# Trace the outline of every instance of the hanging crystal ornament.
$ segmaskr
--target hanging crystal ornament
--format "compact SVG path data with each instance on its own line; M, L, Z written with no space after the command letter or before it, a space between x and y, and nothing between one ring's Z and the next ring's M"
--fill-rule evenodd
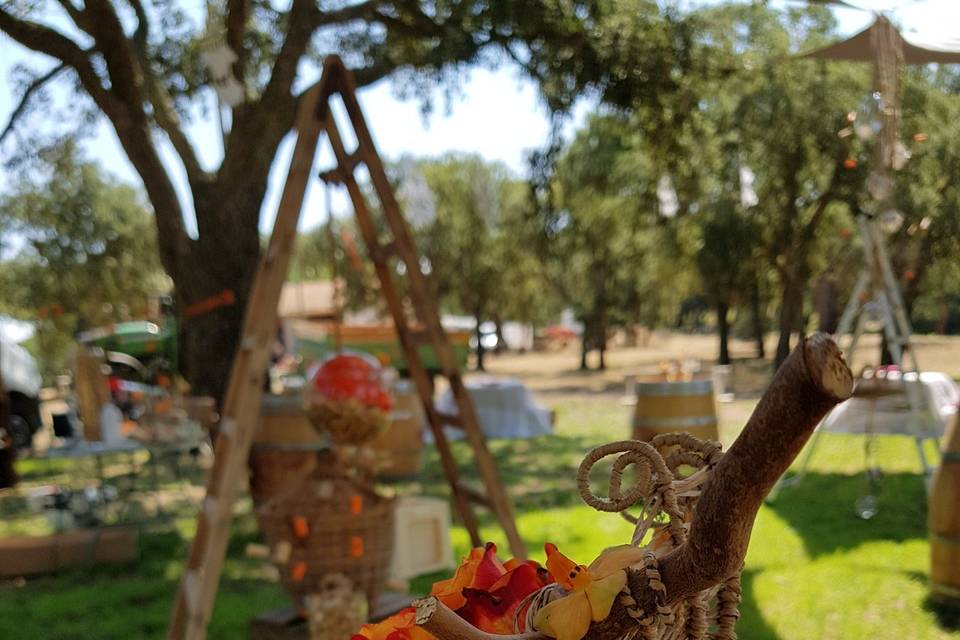
M245 101L245 87L234 75L233 66L238 60L237 54L226 42L226 30L223 16L219 14L213 3L208 3L205 30L201 42L201 59L209 75L210 83L217 93L220 104L232 108Z
M660 214L667 218L672 218L676 216L679 211L679 200L676 192L673 186L671 178L669 174L662 174L658 181L657 188L657 195L659 203Z
M872 172L867 179L866 186L868 192L874 200L882 201L892 197L894 187L893 180L890 176L882 174L876 172Z
M855 123L853 129L858 138L865 141L873 138L880 133L882 126L879 116L883 109L883 102L879 92L874 92L871 96L862 103L858 110L854 119Z
M902 213L895 209L891 208L884 211L878 216L878 223L881 230L882 231L887 234L892 234L897 232L902 226L904 221L904 217Z
M755 173L747 166L743 163L739 167L740 193L741 205L746 209L754 207L759 203L759 199L756 193L754 185L755 181Z
M910 151L902 141L896 140L893 145L893 148L891 154L891 165L893 169L899 171L904 167L912 155Z
M396 193L398 199L403 203L408 221L414 229L421 229L433 223L436 218L436 201L424 175L415 162L408 158L401 161L399 169L401 177L399 187Z

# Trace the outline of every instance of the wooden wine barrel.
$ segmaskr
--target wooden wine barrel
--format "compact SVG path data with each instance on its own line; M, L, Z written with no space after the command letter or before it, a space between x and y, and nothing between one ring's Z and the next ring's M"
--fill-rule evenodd
M255 504L259 505L302 482L316 466L319 452L329 448L328 439L317 432L308 419L300 397L290 397L265 395L261 405L261 421L254 435L249 460L250 476L250 492Z
M635 386L636 400L633 422L633 438L648 441L660 433L685 432L705 440L718 440L716 413L712 381L708 379L697 379L686 381L638 381Z
M929 499L928 524L931 552L930 587L932 600L955 607L960 608L960 415L957 415L945 434L941 464L934 474L932 488Z
M424 415L422 405L412 381L400 380L393 387L393 408L391 412L391 424L389 428L370 442L370 447L377 454L378 476L397 478L414 476L419 473L422 463Z

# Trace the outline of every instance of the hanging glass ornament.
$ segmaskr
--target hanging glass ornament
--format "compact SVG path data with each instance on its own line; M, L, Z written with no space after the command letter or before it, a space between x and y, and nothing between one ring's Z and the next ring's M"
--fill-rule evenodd
M679 200L676 192L673 186L671 178L669 174L663 174L658 181L657 188L657 195L659 203L660 214L667 218L671 218L675 217L679 210Z
M848 121L854 122L853 129L858 138L865 141L873 138L880 132L882 125L879 117L882 110L882 101L879 92L875 92L872 96L864 101L858 109L852 121L848 113Z
M878 216L878 223L881 230L882 231L887 234L892 234L897 232L902 227L904 220L903 214L897 210L892 208L884 211Z
M902 141L898 140L894 142L891 154L891 165L893 169L898 171L902 169L910 158L912 154Z
M759 199L756 193L754 185L755 181L755 173L746 165L742 163L739 167L740 193L741 205L747 209L751 208L759 203Z
M868 192L873 199L882 201L887 199L893 194L893 179L889 176L873 172L867 177L866 186Z

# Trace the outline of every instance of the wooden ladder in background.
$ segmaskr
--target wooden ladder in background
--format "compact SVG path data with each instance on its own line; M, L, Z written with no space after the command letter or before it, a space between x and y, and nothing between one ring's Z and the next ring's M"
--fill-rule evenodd
M197 528L174 604L167 638L204 639L214 603L228 543L233 506L247 476L247 461L253 434L258 423L265 368L277 324L277 307L296 237L296 230L320 135L326 132L338 166L322 175L326 181L344 184L353 203L358 223L394 321L408 369L422 401L447 480L451 486L454 505L475 546L482 544L474 503L489 508L502 527L514 556L526 558L525 548L515 526L512 508L483 434L449 342L440 322L438 311L412 239L357 101L353 77L336 55L325 59L321 80L303 95L296 121L297 138L270 241L258 267L245 315L244 325L221 412L222 419L215 447L215 460L207 478L206 497L197 519ZM421 345L433 348L458 408L458 415L441 414L433 404L433 383L418 354ZM444 431L447 426L463 430L484 488L474 488L463 481ZM331 109L329 99L339 93L357 140L356 150L347 150ZM376 221L354 173L360 163L366 167L382 209L382 220ZM399 293L394 277L406 278L405 296ZM406 267L402 276L396 266L401 262Z

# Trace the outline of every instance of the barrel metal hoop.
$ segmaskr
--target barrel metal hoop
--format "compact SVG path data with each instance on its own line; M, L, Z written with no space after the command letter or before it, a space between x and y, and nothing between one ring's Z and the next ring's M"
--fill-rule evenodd
M637 382L635 386L636 393L638 397L649 396L689 396L707 394L712 394L713 390L713 384L711 379L702 379L679 382Z
M960 600L960 587L956 587L939 582L931 581L930 588L934 595L940 595L956 600Z
M935 532L930 532L930 537L932 542L952 546L960 546L960 535L946 535Z
M941 453L941 462L960 462L960 451L950 451Z
M634 425L640 428L650 428L681 429L687 427L694 427L711 426L716 425L717 417L710 415L705 416L663 417L650 417L644 416L635 418Z

